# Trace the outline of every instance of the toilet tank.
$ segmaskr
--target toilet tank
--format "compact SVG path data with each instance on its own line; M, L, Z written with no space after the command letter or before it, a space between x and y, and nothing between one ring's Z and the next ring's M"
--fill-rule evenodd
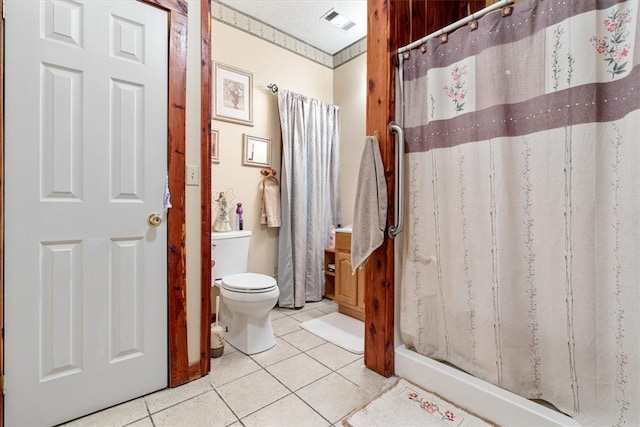
M246 273L248 266L248 256L251 231L242 230L240 231L218 232L212 232L212 259L216 261L212 271L212 279L218 279L233 274Z

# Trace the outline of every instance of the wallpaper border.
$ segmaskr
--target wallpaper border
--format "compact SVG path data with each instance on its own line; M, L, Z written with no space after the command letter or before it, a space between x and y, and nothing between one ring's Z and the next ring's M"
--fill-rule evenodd
M263 22L248 16L237 10L216 1L212 1L211 6L211 18L215 20L231 26L292 52L312 61L329 68L334 69L365 53L366 53L366 36L344 49L333 55L329 54L306 43Z

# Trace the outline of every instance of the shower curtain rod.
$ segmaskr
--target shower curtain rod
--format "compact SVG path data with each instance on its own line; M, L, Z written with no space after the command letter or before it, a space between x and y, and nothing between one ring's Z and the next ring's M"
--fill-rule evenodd
M507 5L514 3L515 0L500 0L500 1L489 6L464 18L449 25L426 36L405 46L398 49L397 53L401 54L423 44L427 41L452 31L467 24L468 23L477 19L488 13L501 8Z

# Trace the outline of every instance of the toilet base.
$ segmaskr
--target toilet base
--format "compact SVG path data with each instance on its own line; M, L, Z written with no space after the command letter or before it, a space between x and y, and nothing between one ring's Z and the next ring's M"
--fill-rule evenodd
M233 317L226 337L226 341L241 352L249 355L265 351L273 347L276 343L273 331L269 312L264 315L257 316L253 314L250 319L247 314L235 312L232 316Z

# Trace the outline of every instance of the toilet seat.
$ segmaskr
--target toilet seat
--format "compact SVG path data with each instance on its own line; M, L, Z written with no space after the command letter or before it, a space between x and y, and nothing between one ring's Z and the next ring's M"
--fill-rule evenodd
M262 274L252 273L242 273L223 277L221 282L221 287L231 292L244 293L249 293L253 294L270 292L277 288L277 282L273 277Z

